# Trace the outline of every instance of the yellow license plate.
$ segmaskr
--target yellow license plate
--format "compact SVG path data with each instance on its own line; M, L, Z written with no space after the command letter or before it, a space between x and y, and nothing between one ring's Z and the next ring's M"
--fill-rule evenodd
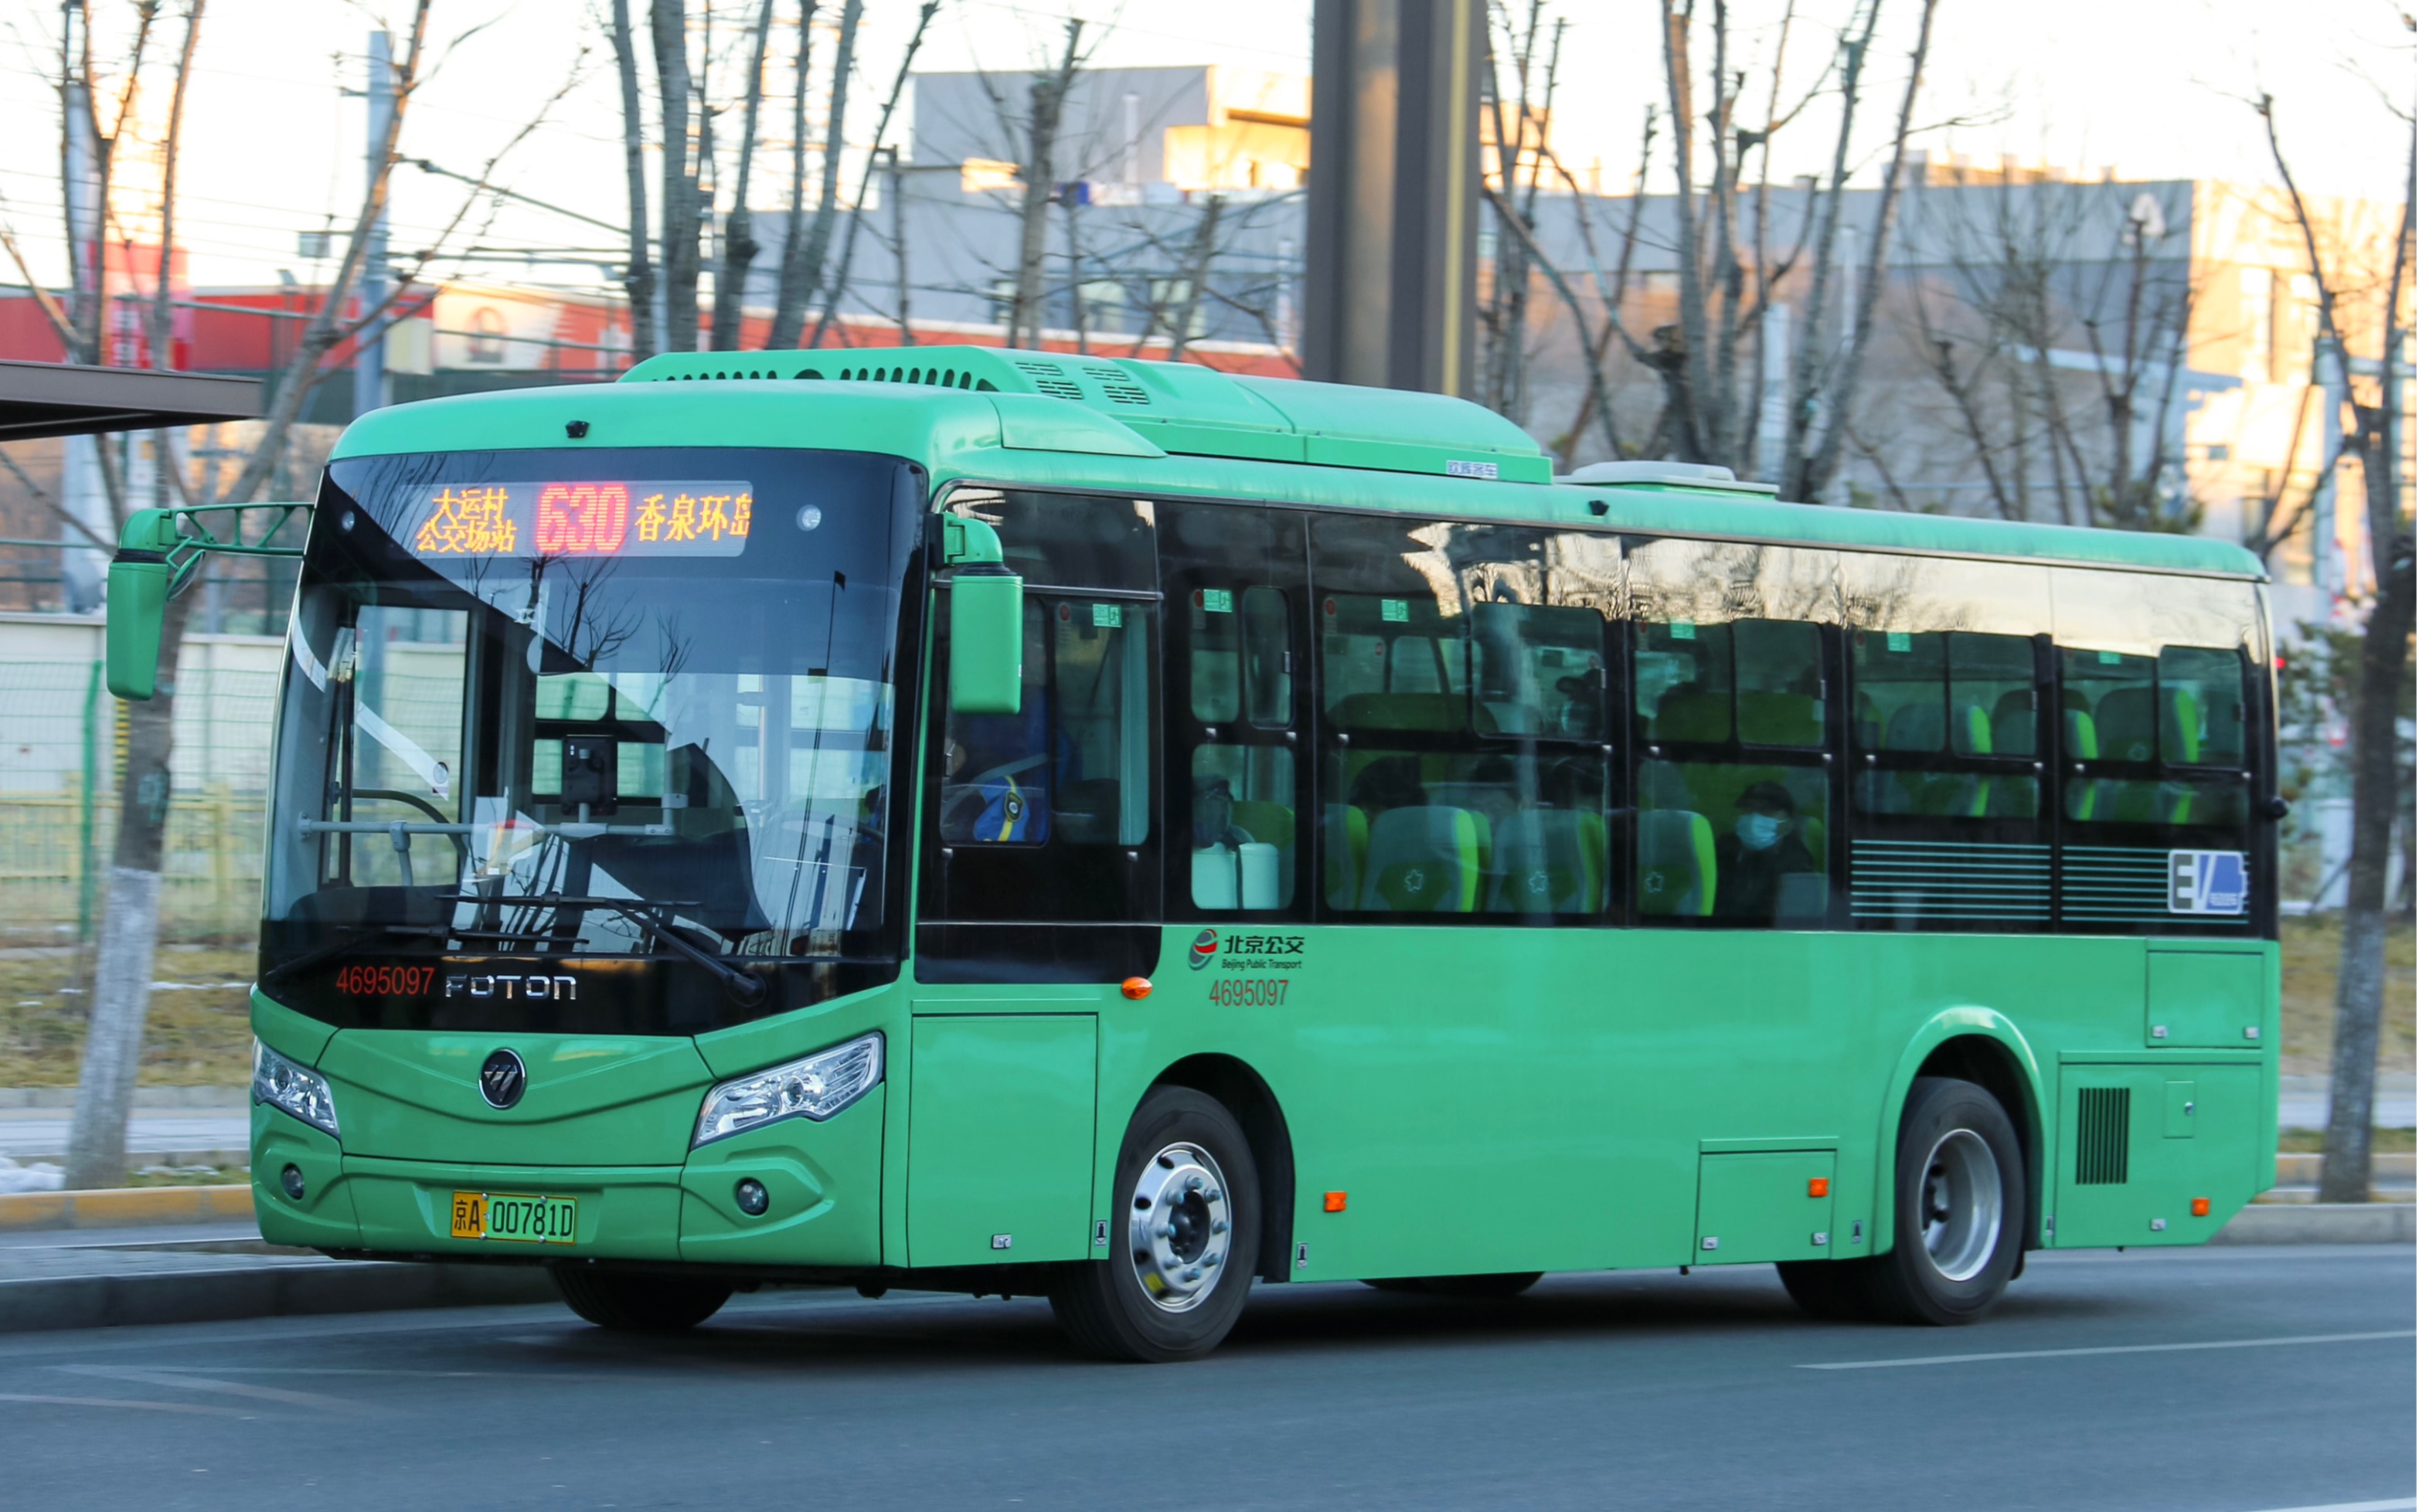
M539 1195L483 1193L457 1191L454 1194L451 1234L454 1239L500 1241L542 1244L571 1244L578 1235L576 1199Z

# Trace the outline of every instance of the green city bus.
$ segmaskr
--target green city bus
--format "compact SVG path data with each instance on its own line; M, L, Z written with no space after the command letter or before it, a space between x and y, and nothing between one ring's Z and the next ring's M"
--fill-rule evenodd
M1787 504L1714 469L1623 463L1567 477L1514 424L1465 402L1066 353L930 348L658 356L611 384L465 396L375 411L344 433L309 520L279 707L256 993L253 1173L263 1237L348 1258L543 1264L579 1316L611 1329L690 1327L739 1291L792 1284L1045 1296L1082 1350L1133 1360L1198 1357L1226 1336L1253 1284L1345 1280L1445 1294L1510 1296L1548 1272L1769 1263L1810 1313L1948 1324L1980 1319L2036 1248L2201 1244L2273 1179L2278 984L2272 651L2259 563L2215 541ZM112 686L148 695L161 603L208 542L175 511L138 517L113 569Z

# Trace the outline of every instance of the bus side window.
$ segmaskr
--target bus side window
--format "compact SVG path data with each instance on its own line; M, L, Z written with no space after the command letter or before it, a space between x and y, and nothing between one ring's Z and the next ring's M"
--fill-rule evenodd
M1824 629L1810 622L1742 619L1729 623L1641 622L1632 634L1633 708L1641 751L1635 795L1636 894L1640 918L1656 925L1717 923L1761 927L1819 927L1829 910L1828 836L1830 785L1822 749L1827 725Z
M1282 915L1296 909L1298 869L1308 851L1292 733L1296 723L1294 629L1301 605L1302 536L1299 521L1263 508L1163 504L1163 580L1166 584L1172 665L1181 669L1184 684L1169 700L1177 756L1169 786L1170 825L1181 840L1171 845L1168 885L1171 902L1203 918Z

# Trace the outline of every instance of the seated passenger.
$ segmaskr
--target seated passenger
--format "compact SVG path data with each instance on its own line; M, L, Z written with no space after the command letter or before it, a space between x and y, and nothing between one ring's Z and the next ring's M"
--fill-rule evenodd
M1194 797L1194 846L1197 851L1221 847L1233 850L1252 842L1253 836L1233 822L1234 801L1229 781L1225 776L1195 779Z
M1349 805L1372 816L1393 809L1425 806L1427 798L1416 756L1390 756L1375 758L1353 778L1348 796Z
M1770 924L1778 913L1783 876L1818 872L1816 862L1798 834L1795 802L1782 785L1767 780L1750 785L1736 802L1737 817L1731 833L1718 837L1715 843L1717 881L1715 915Z

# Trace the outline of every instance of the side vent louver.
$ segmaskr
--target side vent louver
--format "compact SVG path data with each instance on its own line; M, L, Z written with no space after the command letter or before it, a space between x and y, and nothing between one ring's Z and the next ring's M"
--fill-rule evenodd
M1079 402L1085 397L1082 388L1070 378L1060 365L1054 362L1019 359L1013 364L1030 378L1039 391L1049 396Z
M969 389L992 389L988 382L977 383L971 374L958 370L937 367L870 366L840 368L829 375L840 381L892 383ZM794 376L803 379L821 378L826 375L816 370L803 370Z
M1147 406L1151 403L1148 391L1125 370L1102 364L1085 364L1079 369L1086 376L1093 380L1111 402L1121 405Z
M2076 1184L2124 1184L2128 1178L2128 1156L2130 1138L2130 1088L2082 1088L2078 1092Z

